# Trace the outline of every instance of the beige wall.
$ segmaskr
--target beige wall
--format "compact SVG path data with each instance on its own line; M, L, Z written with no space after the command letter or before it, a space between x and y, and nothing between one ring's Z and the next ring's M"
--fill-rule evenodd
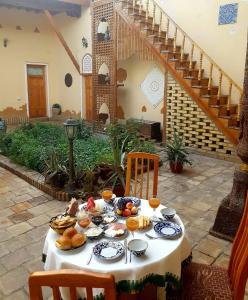
M118 62L118 68L124 68L127 72L127 78L124 83L124 87L119 87L117 90L117 95L118 103L122 108L124 112L125 118L136 118L141 119L161 122L162 126L162 116L161 112L162 104L161 102L155 109L149 102L146 97L141 90L140 86L143 81L148 73L155 67L159 67L156 62L146 61L139 61L134 55L132 57L124 61ZM142 113L142 106L145 106L147 111Z
M71 111L76 113L80 113L84 96L82 80L82 76L78 73L60 42L50 26L44 14L38 13L28 12L24 10L9 9L0 7L0 23L2 27L0 31L0 112L8 107L12 107L16 109L26 104L27 98L25 75L25 63L42 63L48 65L48 81L49 85L48 89L49 93L50 106L54 103L61 103L63 111ZM64 14L54 16L54 20L81 67L82 56L86 53L91 53L90 8L83 8L81 18L73 18L69 17ZM66 87L64 83L64 77L66 73L71 73L74 82L70 88ZM82 47L81 39L84 36L88 39L89 47L86 49ZM3 44L4 37L9 40L8 47L4 49ZM40 29L40 33L33 33L36 27ZM17 25L21 26L22 30L16 30ZM83 105L83 115L85 114Z
M243 85L245 56L247 41L248 13L248 1L244 0L239 0L235 1L229 0L163 0L157 0L161 5L169 16L211 57L217 62L224 71L228 74L241 86ZM219 6L223 4L234 3L239 3L237 23L236 24L218 25L218 20Z

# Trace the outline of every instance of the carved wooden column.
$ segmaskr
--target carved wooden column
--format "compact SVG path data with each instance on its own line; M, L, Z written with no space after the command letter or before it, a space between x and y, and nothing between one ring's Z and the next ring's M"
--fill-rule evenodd
M246 63L245 67L244 86L244 96L241 105L240 128L239 143L237 147L237 154L242 161L239 167L237 167L234 173L233 186L231 192L223 199L216 216L215 222L212 229L210 231L211 234L227 240L233 240L240 222L242 215L247 192L248 188L248 45L247 43Z

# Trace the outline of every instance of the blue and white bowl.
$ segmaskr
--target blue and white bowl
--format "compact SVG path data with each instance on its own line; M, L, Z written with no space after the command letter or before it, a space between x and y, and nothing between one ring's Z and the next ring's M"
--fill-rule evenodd
M148 247L148 242L144 240L140 239L133 239L128 243L128 247L129 251L131 251L135 256L139 257L145 254L146 251Z
M165 208L161 210L161 213L164 218L170 220L168 219L173 219L176 213L176 210L172 208Z

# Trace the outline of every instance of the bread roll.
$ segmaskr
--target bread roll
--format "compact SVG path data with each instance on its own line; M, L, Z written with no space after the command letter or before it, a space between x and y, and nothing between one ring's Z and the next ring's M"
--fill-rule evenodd
M86 238L86 236L84 234L78 233L74 235L71 240L72 244L72 247L77 247L81 246L84 242Z
M65 250L70 249L72 247L72 243L70 238L62 236L62 237L59 238L56 242L56 247L60 249Z
M74 227L70 227L66 229L63 234L64 237L67 237L71 239L76 233L77 235L77 231Z

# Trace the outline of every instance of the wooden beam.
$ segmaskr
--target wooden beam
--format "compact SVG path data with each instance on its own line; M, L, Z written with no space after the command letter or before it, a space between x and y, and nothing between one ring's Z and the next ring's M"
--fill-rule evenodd
M65 13L70 16L75 17L80 17L81 15L81 5L73 3L66 3L61 1L55 0L0 0L0 6L12 7L20 9L32 10L37 11L49 10L52 13L50 14Z
M167 124L166 126L167 120L167 104L168 82L168 71L169 70L165 69L164 74L164 89L163 106L163 123L162 130L163 128L162 137L162 142L164 146L166 142L166 130Z
M68 45L65 40L63 36L57 27L50 12L48 10L44 10L44 12L49 22L56 34L61 43L71 60L73 64L77 70L80 75L80 67L77 61Z
M90 0L56 0L58 1L66 3L77 4L83 6L90 5Z

